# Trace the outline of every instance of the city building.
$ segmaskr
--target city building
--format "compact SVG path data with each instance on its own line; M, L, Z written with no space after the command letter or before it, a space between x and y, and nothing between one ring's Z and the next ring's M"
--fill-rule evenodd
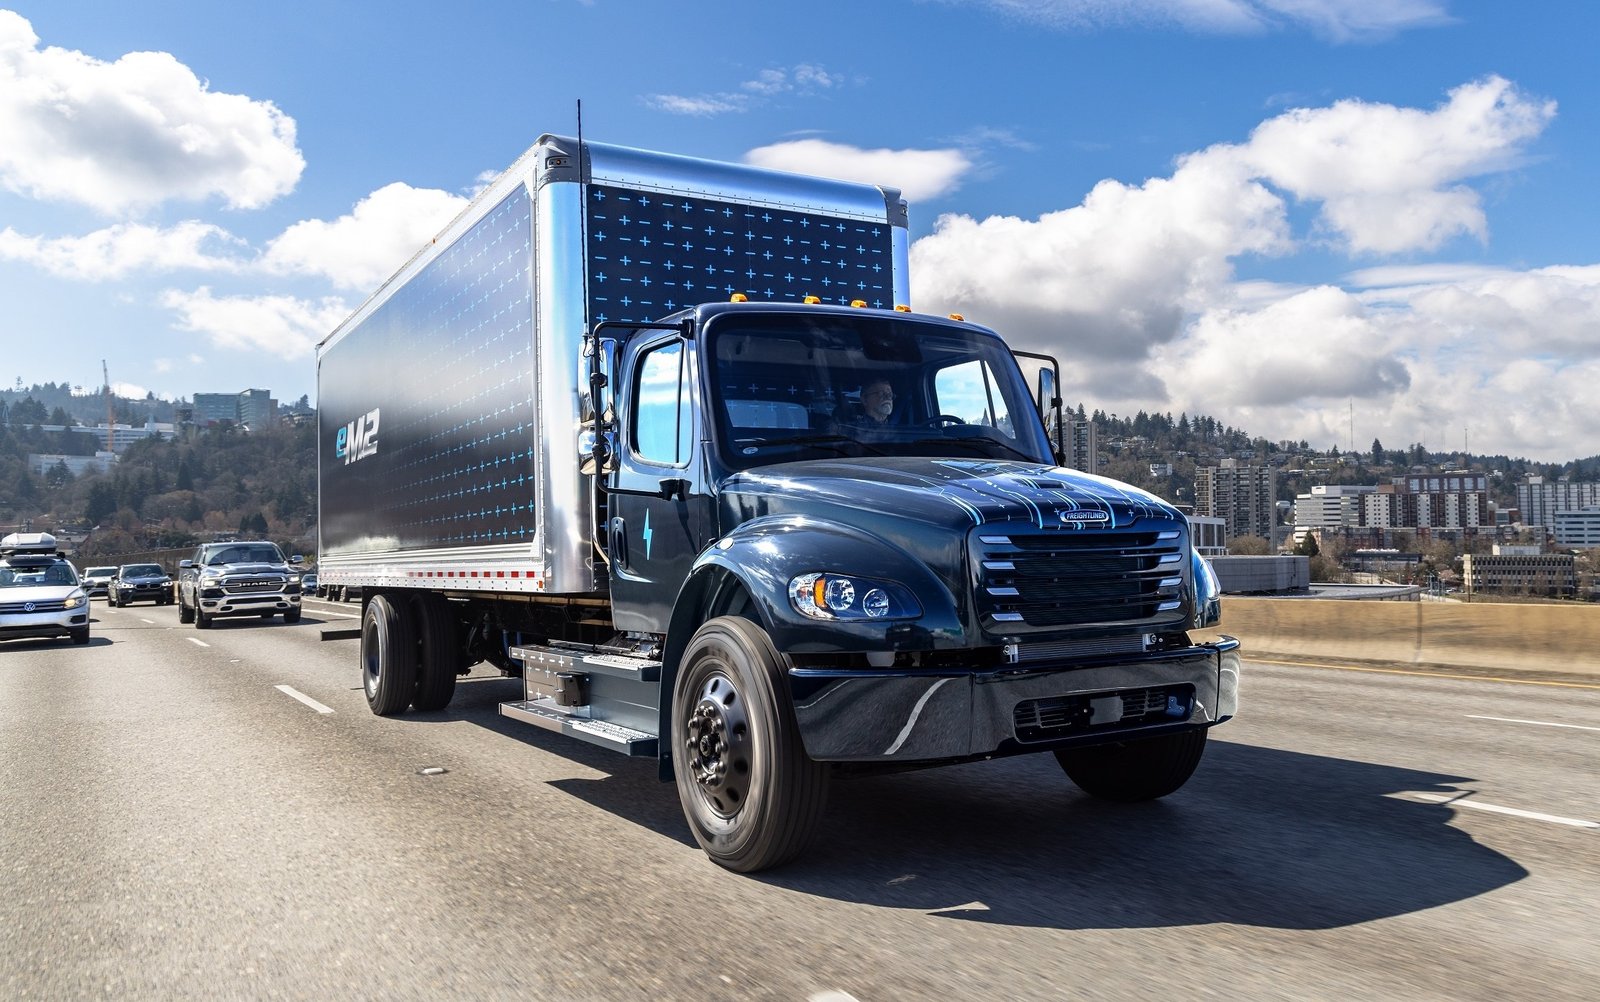
M111 452L120 453L133 443L151 438L167 441L175 437L176 429L172 423L149 422L142 426L120 424L108 425L103 422L95 426L77 425L38 425L43 432L56 432L71 431L92 438L97 446L104 447L106 443L108 427L111 435Z
M249 389L236 393L194 393L192 419L199 426L205 427L223 423L251 427L262 427L276 418L277 401L271 398L270 390L258 389Z
M1540 553L1538 546L1495 546L1492 554L1467 554L1463 556L1463 577L1468 592L1491 592L1505 594L1550 595L1575 595L1577 590L1576 558L1570 554L1556 554Z
M1556 512L1571 511L1600 507L1600 482L1574 482L1564 479L1551 481L1539 476L1529 476L1517 487L1518 505L1522 512L1524 524L1551 527L1556 524Z
M1586 548L1600 547L1600 507L1593 507L1571 510L1559 510L1554 513L1553 528L1553 537L1556 545L1569 547Z
M1242 464L1235 458L1223 458L1217 467L1196 467L1195 514L1203 516L1224 519L1229 537L1252 535L1272 540L1276 507L1274 472L1271 467Z
M1298 543L1311 530L1363 526L1363 497L1377 491L1378 487L1366 485L1315 485L1306 493L1297 495L1293 505L1294 521L1294 537Z
M1192 543L1197 551L1208 558L1227 554L1227 536L1225 520L1221 518L1200 516L1186 513L1190 529Z
M118 456L114 453L101 450L93 456L50 454L27 454L28 470L42 477L47 475L50 470L63 466L76 478L87 472L108 472L118 463Z
M1092 474L1098 472L1098 442L1096 430L1092 420L1071 420L1068 424L1067 462L1070 467Z

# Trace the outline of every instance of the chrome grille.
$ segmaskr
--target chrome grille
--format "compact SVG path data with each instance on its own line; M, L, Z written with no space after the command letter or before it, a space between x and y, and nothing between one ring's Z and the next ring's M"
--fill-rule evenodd
M28 603L20 601L0 603L0 613L13 614L46 613L64 611L67 607L65 601L58 599L56 600L36 600L31 603L33 607L30 611L27 607Z
M978 611L1001 630L1009 624L1040 628L1066 628L1118 623L1153 624L1181 619L1181 599L1186 572L1184 533L1175 527L1145 531L1085 530L1015 531L976 530L972 549L977 565Z
M230 595L268 593L281 591L285 583L285 578L279 577L234 578L225 579L223 587L225 592Z

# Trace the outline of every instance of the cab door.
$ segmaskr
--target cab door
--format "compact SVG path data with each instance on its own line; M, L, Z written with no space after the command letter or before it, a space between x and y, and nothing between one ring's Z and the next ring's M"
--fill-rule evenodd
M701 460L701 423L694 343L676 335L637 340L621 352L620 418L616 466L609 483L606 541L610 564L613 622L619 630L665 633L677 595L697 554L714 538L713 509Z

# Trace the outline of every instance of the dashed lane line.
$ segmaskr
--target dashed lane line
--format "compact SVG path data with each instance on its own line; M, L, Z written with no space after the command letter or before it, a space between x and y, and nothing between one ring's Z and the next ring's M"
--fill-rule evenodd
M1469 809L1590 830L1600 830L1600 822L1577 819L1513 808L1471 800L1469 792L1462 792L1452 795L1446 795L1416 791L1404 791L1391 795L1429 803Z
M187 637L186 640L202 648L210 648L209 644L194 637Z
M1588 731L1600 732L1600 727L1512 718L1503 718L1495 716L1479 715L1465 715L1470 719L1476 719L1539 726L1574 729Z
M275 686L276 689L309 707L321 714L331 714L335 711L287 685L280 684Z

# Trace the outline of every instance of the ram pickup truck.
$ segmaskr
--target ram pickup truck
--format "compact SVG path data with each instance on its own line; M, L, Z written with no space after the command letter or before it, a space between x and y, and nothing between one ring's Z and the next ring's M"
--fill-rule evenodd
M301 616L301 555L286 559L278 546L269 541L201 543L190 558L179 563L178 592L179 618L182 623L193 623L197 629L208 629L215 618L258 616L267 620L280 613L287 624L297 622Z

